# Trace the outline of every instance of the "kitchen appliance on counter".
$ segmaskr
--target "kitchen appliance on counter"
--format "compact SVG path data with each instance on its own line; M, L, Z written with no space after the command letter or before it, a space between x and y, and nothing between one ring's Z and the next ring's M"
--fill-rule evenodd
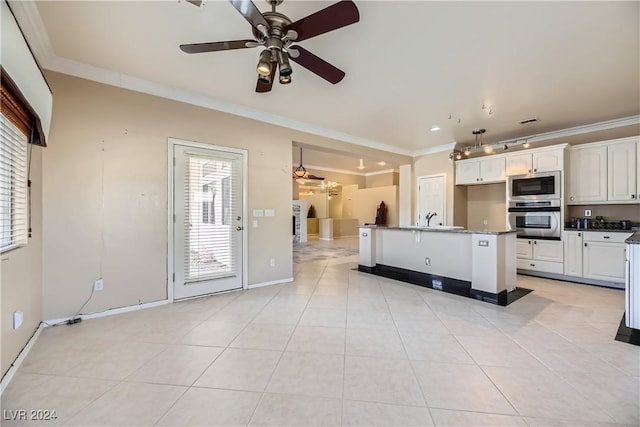
M518 238L536 238L556 240L560 240L562 231L561 212L561 200L516 201L509 201L508 212L508 225L510 230L516 230Z
M513 201L519 200L523 201L534 200L553 200L561 198L561 175L560 171L551 171L553 172L534 173L530 174L510 176L508 179L508 189L509 199Z

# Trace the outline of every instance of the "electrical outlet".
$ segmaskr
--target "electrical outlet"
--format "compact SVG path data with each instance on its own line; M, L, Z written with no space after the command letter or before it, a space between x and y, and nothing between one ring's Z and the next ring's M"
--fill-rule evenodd
M584 212L585 217L591 217L592 215L592 210L590 209L585 209Z
M276 265L276 260L275 258L271 258L269 264L270 262L270 267L275 267Z
M485 224L483 225L488 225L488 220L486 219L484 219L483 223Z
M23 312L19 311L15 311L13 314L13 329L18 329L22 324L24 319L24 315Z
M97 291L102 291L103 289L103 279L101 278L94 281L94 290Z

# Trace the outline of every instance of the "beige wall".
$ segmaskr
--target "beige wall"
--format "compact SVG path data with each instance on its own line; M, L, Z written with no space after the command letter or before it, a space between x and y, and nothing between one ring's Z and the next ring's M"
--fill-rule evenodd
M394 226L398 225L398 186L381 187L362 189L357 190L354 194L353 199L353 203L355 216L358 220L359 224L371 223L375 223L377 207L383 200L388 209L387 220L387 225Z
M454 181L454 166L452 161L448 158L449 152L441 152L418 157L414 161L413 167L412 200L412 223L415 223L415 218L417 191L417 178L423 176L442 174L446 174L446 225L454 225L465 226L466 220L466 202L464 198L464 192L459 191L455 188ZM461 214L460 210L464 210L465 214Z
M473 230L506 230L506 187L505 183L494 183L496 184L474 185L467 187L467 223L466 228Z
M398 185L399 183L399 176L398 172L389 172L381 174L367 175L365 182L366 188L383 187L383 186Z
M358 190L358 186L354 184L349 185L343 185L342 188L343 218L355 218L354 205L354 193Z
M33 147L30 168L30 178L32 182L31 193L31 218L32 236L28 241L28 245L2 254L1 259L0 277L1 331L0 339L2 376L4 375L25 345L38 327L42 319L42 244L43 238L42 215L42 193L43 189L42 168L42 151L50 148ZM22 311L24 315L24 322L20 328L13 330L13 315L14 311Z
M248 284L286 279L292 277L291 244L291 151L292 131L260 122L54 73L47 73L54 96L54 113L50 144L43 156L44 190L44 318L49 319L73 315L89 295L95 278L104 277L104 290L94 296L83 312L90 312L166 299L167 294L167 137L248 149L248 209L275 209L276 217L261 219L259 228L248 227ZM268 266L271 257L276 258L276 267Z

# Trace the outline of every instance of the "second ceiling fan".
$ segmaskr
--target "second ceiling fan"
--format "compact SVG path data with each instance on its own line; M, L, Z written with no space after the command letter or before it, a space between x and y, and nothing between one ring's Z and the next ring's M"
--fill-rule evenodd
M293 44L343 27L359 21L359 12L352 0L343 0L293 23L286 15L276 12L276 8L284 0L265 0L271 5L272 11L261 13L251 0L228 0L252 26L254 39L188 44L180 45L180 49L187 53L199 53L259 47L263 47L257 67L258 77L256 92L262 93L271 91L276 72L278 70L280 84L287 84L291 82L292 69L288 59L293 61L333 84L340 82L346 74L341 70L301 47ZM192 3L200 6L201 0L187 0Z

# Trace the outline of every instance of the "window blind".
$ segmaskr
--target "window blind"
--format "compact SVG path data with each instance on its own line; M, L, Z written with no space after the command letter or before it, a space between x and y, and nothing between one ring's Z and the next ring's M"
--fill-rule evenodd
M199 154L187 153L185 169L187 171L184 184L187 192L184 202L185 221L184 234L185 248L184 257L186 283L236 275L238 266L236 255L241 234L237 232L235 224L240 211L238 185L241 181L240 169L236 159L231 158L203 156Z
M18 126L4 114L0 114L0 251L6 251L27 244L28 221L27 164L27 147L28 137Z

